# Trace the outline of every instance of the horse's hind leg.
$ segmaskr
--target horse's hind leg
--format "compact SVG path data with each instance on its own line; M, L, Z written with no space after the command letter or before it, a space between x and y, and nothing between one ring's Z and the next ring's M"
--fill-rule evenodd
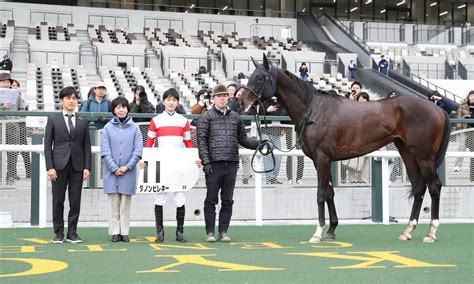
M436 240L436 231L439 226L439 201L441 193L441 188L442 184L439 178L437 173L435 171L435 177L434 181L432 185L428 184L429 189L431 198L431 219L430 228L427 233L423 239L423 242L428 243L434 243Z
M399 237L399 239L404 241L412 239L412 233L415 229L418 222L419 215L420 213L424 195L426 190L426 183L424 179L419 166L415 158L404 144L400 141L395 141L395 145L396 145L404 162L410 181L412 185L412 193L414 200L410 217L407 227L405 229Z
M330 178L327 192L326 193L326 203L327 203L330 220L330 226L325 236L324 235L324 240L334 240L336 236L335 237L335 232L336 228L338 225L338 219L334 201L334 197L335 193L334 192L332 175L330 173Z

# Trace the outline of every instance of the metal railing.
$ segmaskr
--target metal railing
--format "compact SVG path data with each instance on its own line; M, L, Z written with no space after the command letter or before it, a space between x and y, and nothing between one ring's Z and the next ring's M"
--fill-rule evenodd
M43 16L43 22L46 22L46 16L49 15L55 15L57 19L56 22L57 23L64 23L60 21L60 17L63 16L69 17L69 19L66 23L73 23L73 13L71 12L64 12L46 11L45 11L34 10L30 11L30 21L33 21L33 18L34 14L38 14Z
M224 33L226 29L225 28L226 25L231 25L232 27L232 31L235 32L236 30L236 25L235 21L226 21L206 20L198 20L198 30L207 31L216 31L213 27L213 25L220 25L221 27L221 32ZM210 24L209 25L209 29L205 29L201 26L206 23Z
M104 56L108 56L115 57L116 61L117 64L114 66L117 66L119 61L119 57L133 58L132 59L132 66L135 67L135 58L138 57L143 58L144 60L144 66L146 63L146 51L145 49L143 54L132 54L132 55L124 53L123 54L119 53L100 53L100 60L96 63L100 64L97 66L97 70L99 70L99 68L103 63L103 58Z
M117 20L119 19L126 20L126 24L127 23L125 27L129 28L129 17L127 16L119 15L101 14L91 14L89 15L88 16L88 23L91 24L91 19L94 18L100 18L101 25L105 24L104 23L104 18L109 18L113 19L114 23L113 27L117 27Z
M168 18L159 18L145 17L144 20L144 27L154 27L159 28L160 26L160 21L163 22L168 22L168 29L171 29L172 27L172 23L175 22L181 25L180 30L183 30L184 28L184 22L182 19ZM156 22L156 25L148 25L149 22Z

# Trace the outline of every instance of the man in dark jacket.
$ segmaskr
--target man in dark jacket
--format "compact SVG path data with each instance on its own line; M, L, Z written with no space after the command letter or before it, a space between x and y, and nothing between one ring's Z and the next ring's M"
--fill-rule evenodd
M206 228L206 242L215 242L216 239L214 235L216 214L215 207L218 203L218 194L221 189L221 209L219 213L219 235L220 241L229 242L230 239L227 233L232 214L233 197L239 158L239 153L238 148L239 144L246 148L257 149L259 143L255 138L251 138L247 136L243 122L237 112L230 110L227 104L229 100L229 95L225 85L217 85L213 91L214 106L199 117L197 128L197 135L199 155L202 162L206 180L207 192L204 204L204 212Z

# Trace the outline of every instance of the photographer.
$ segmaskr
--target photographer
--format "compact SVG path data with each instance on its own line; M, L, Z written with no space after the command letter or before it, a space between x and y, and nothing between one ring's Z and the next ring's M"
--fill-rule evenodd
M201 89L196 96L197 102L192 108L191 113L194 114L200 114L204 113L208 109L212 108L213 104L211 97L208 91L204 89Z
M351 91L344 96L354 101L358 101L359 99L359 97L362 91L362 86L360 82L356 81L354 81L351 85Z
M90 90L88 99L83 102L80 108L80 112L110 112L110 103L107 98L106 92L107 92L104 82L98 82L93 88L93 90ZM95 123L96 129L102 129L109 120L107 117L99 117Z
M134 99L130 104L130 113L153 113L155 112L155 108L152 103L149 102L147 96L147 92L146 94L145 89L142 85L138 85L135 87L134 94ZM146 122L151 120L151 117L150 119L146 118L134 118L133 120L136 122Z
M3 59L4 60L0 62L0 69L3 70L7 71L11 71L13 67L13 64L11 60L8 56L9 55L5 55Z

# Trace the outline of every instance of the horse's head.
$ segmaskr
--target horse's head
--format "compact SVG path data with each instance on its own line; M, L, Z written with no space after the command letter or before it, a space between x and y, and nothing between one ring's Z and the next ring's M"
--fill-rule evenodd
M251 114L255 112L252 107L258 105L260 101L270 100L274 96L276 92L276 69L271 66L267 59L266 55L264 53L263 58L263 64L258 64L252 56L251 58L255 66L255 69L250 78L240 97L240 103L245 113Z

